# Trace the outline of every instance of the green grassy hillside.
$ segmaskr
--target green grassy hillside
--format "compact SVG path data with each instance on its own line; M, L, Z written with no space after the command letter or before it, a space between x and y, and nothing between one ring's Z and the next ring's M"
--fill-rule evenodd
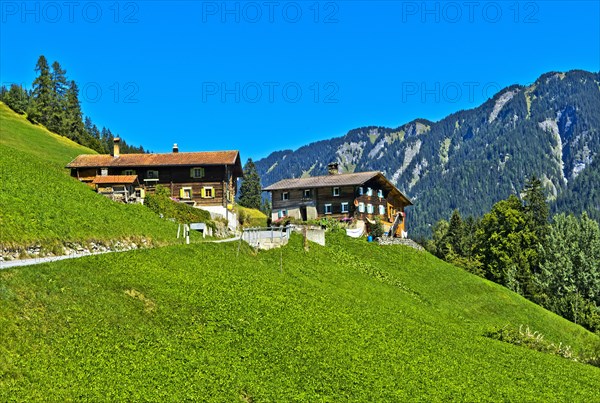
M256 253L243 246L237 258L237 243L191 245L97 256L0 272L0 400L183 401L416 401L598 401L599 368L482 337L490 327L527 325L543 333L548 340L570 344L576 351L598 341L598 337L503 288L444 263L426 253L399 246L382 247L336 234L328 237L328 247L313 246L305 252L300 238L294 238L285 249Z
M0 230L0 243L5 247L15 248L39 244L50 250L55 246L67 242L109 241L121 239L135 240L145 238L154 242L162 243L175 239L176 225L163 220L143 206L118 204L98 195L85 185L70 177L64 166L76 156L83 153L93 153L93 151L30 123L23 117L13 112L4 104L0 103Z

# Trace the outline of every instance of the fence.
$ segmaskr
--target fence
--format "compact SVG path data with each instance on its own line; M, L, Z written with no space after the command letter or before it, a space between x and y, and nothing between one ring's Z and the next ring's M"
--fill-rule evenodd
M263 249L271 249L271 248L285 245L289 240L292 229L291 225L283 227L266 227L244 228L242 234L241 239L256 248Z

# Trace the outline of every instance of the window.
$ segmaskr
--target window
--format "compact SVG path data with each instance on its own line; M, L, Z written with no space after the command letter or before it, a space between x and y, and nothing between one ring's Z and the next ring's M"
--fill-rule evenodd
M309 189L305 189L303 192L303 198L306 199L310 199L311 197L311 190Z
M386 209L384 205L379 205L379 215L385 215Z
M377 192L377 196L380 198L383 198L383 190L379 189Z
M348 213L349 211L349 204L348 202L345 202L341 203L341 212L344 213Z
M374 208L372 204L367 204L367 213L369 214L373 214L374 210Z
M324 213L327 214L332 214L332 204L325 204L324 207Z
M205 173L204 168L200 167L195 167L190 170L190 176L193 178L200 178L204 177Z
M202 198L214 198L215 196L214 188L212 187L203 187L202 190Z
M333 196L338 197L336 196L340 196L340 188L338 187L333 187Z
M180 199L191 199L192 197L192 188L190 187L184 187L180 189L179 195Z
M108 168L101 168L101 176L107 176L108 174Z
M285 210L279 210L277 214L278 214L278 218L282 218L287 216L288 214L287 210L283 209Z
M129 169L127 170L122 171L122 174L125 175L136 175L136 171L134 170Z
M363 187L359 187L358 190L358 195L363 195L364 191Z
M289 192L282 192L281 196L281 200L289 200Z
M373 194L373 189L369 187L367 189L367 196L372 196Z
M364 213L365 211L365 204L362 202L360 202L358 206L358 209L360 213Z
M159 171L155 170L148 170L147 173L147 178L150 179L158 179L159 177Z

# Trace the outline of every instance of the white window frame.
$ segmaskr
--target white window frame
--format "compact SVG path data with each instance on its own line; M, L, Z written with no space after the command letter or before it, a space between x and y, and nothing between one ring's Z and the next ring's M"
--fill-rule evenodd
M380 198L383 198L383 190L381 189L380 188L377 192L377 196Z
M194 178L203 178L205 175L205 171L203 167L193 167L191 170L191 177ZM198 173L197 171L199 171L199 175Z
M367 214L373 214L374 212L374 207L371 203L367 204Z
M373 189L369 187L367 189L366 195L367 193L367 196L372 196L373 194Z
M214 187L210 186L204 186L202 190L202 197L205 198L209 199L211 198L215 198L215 192ZM211 194L209 197L207 194L207 190L210 190Z
M122 172L123 175L136 175L136 171L131 169L127 169Z
M364 193L364 189L362 186L358 188L358 194L362 196Z
M324 205L324 214L328 215L333 213L332 204L330 203Z
M287 191L283 192L282 192L281 196L281 200L284 201L289 200L289 192Z
M101 168L101 176L107 176L108 174L108 168Z
M311 189L304 189L303 193L303 197L304 199L308 199L312 198L312 193Z
M345 202L341 203L341 212L344 213L348 213L349 211L349 204L348 202Z
M335 197L339 197L341 193L340 191L340 187L333 187L332 191L332 195Z
M386 209L384 205L379 205L379 215L380 215L384 216L386 213Z
M360 202L358 206L358 210L360 213L364 213L365 211L365 203L361 202Z
M146 177L146 178L151 179L159 179L159 171L157 170L147 170Z

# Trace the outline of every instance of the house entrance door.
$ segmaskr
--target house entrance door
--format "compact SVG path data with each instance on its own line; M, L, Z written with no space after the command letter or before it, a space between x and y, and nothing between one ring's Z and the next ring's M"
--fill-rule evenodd
M301 218L303 221L307 221L307 207L305 206L301 206L300 209Z

